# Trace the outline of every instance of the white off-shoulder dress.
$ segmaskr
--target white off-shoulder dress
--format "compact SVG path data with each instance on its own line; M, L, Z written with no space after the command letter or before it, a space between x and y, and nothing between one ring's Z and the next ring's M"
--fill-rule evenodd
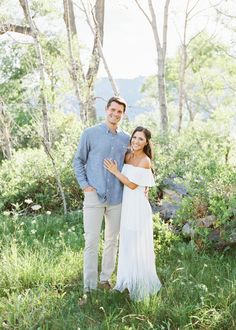
M128 164L125 164L121 172L132 182L139 186L133 190L124 185L121 216L120 235L118 260L117 281L114 290L122 291L128 288L131 299L137 301L148 299L152 295L159 291L161 284L156 272L153 238L152 211L148 200L144 193L145 187L150 187L154 185L154 179L151 169L146 169Z

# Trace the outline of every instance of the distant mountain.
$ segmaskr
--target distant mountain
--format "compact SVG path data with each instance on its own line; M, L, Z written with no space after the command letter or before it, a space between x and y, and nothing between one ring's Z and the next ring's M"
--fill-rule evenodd
M115 79L118 88L121 96L126 100L128 105L127 114L128 118L131 120L140 114L146 112L153 111L153 109L146 107L141 107L138 103L142 100L143 96L141 92L141 88L146 78L140 75L139 77L132 79ZM108 78L101 78L96 81L95 87L95 93L96 101L95 103L98 117L104 117L104 111L107 101L110 97L114 95L111 85ZM71 95L68 95L63 102L62 107L65 113L73 112L79 115L79 105L75 97Z
M146 78L140 75L139 77L132 79L115 79L118 88L121 96L127 101L128 107L127 114L130 120L139 114L145 112L153 110L146 107L141 107L138 103L143 97L141 92L141 88ZM107 100L114 94L109 81L107 78L99 78L95 86L95 95L104 99L97 99L96 102L97 116L104 116L104 108L106 104L104 100Z

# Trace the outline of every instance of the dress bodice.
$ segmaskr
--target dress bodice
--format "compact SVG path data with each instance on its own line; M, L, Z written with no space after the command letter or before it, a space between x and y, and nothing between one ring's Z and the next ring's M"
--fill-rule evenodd
M124 164L122 171L123 174L132 182L142 187L150 187L155 185L155 181L151 169L147 169L140 167L135 166L130 164Z

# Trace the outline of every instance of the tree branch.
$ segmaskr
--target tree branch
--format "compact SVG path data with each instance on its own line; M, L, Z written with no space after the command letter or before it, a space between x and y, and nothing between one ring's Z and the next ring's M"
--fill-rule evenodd
M140 4L137 0L135 0L136 3L138 7L142 12L150 24L151 26L152 24L152 23L149 17Z
M30 27L26 26L23 26L15 24L7 23L9 24L4 24L0 25L0 35L2 35L8 32L14 32L23 34L28 35L32 35L32 31Z
M167 37L168 21L168 9L170 1L171 0L166 0L164 11L164 16L163 33L163 56L166 57L167 41Z
M43 139L42 138L42 142L44 146L44 150L51 160L53 168L54 168L55 174L56 179L58 188L60 192L61 197L63 202L64 213L66 216L67 212L67 205L63 188L61 183L60 176L57 169L54 158L53 157L49 150L47 145Z

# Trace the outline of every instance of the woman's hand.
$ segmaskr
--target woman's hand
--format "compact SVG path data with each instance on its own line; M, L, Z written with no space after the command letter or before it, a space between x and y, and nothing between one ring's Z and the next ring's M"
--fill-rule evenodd
M105 159L104 162L104 167L110 172L115 175L116 174L119 172L118 168L117 163L114 159L114 161L107 159Z

